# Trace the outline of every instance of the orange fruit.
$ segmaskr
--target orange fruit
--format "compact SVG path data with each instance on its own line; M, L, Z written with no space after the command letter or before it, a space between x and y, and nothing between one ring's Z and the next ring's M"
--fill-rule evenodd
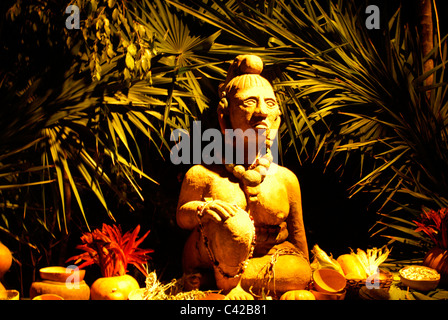
M12 255L9 249L4 245L0 242L0 278L2 278L5 273L10 269L12 262Z
M136 280L136 279L129 275L123 275L121 276L107 277L103 277L98 279L92 284L91 288L91 300L127 300L130 292L134 290L141 288Z

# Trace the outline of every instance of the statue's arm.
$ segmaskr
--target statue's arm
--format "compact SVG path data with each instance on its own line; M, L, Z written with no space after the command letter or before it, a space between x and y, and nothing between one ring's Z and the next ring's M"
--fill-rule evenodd
M186 174L183 181L180 192L176 214L177 223L181 228L188 229L194 229L198 224L197 214L198 212L198 207L204 205L203 196L206 184L205 173L202 166L196 165L189 169Z
M301 193L300 188L299 182L295 174L288 170L287 179L285 179L288 185L288 194L290 206L290 211L287 220L287 226L289 234L288 237L288 241L289 241L302 251L306 258L309 259L308 247L305 230L302 211Z

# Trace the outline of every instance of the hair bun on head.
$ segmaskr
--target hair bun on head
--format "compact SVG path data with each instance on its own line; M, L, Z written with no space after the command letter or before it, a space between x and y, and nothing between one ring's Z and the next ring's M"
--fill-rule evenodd
M219 92L220 98L225 98L225 87L234 79L240 76L245 75L260 75L263 70L263 63L262 59L258 56L254 55L238 55L230 66L227 73L226 79L223 83L219 85Z
M241 74L261 74L261 73L263 69L263 62L259 56L253 55L240 55L235 58L234 63L236 66L239 72L236 73Z

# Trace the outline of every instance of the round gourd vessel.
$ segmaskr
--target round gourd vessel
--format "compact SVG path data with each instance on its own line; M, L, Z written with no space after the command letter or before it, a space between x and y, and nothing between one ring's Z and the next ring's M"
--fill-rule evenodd
M92 284L91 289L91 300L128 300L129 296L131 292L140 288L140 287L136 279L129 275L121 275L123 276L103 277L98 279Z

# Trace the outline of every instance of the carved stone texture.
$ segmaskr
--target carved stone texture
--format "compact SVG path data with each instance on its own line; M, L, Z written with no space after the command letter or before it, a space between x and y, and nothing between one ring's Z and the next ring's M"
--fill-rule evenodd
M311 280L308 249L302 215L301 195L298 179L292 171L273 162L270 148L280 126L280 111L274 91L268 80L261 76L263 64L259 56L243 55L235 58L224 83L220 85L219 92L221 100L217 110L221 132L225 135L227 130L254 130L255 135L241 135L240 143L233 141L229 142L243 147L234 152L244 152L244 163L220 165L195 165L186 173L180 193L176 216L179 227L193 230L184 247L183 268L188 289L216 286L224 291L229 299L252 299L263 291L278 296L287 291L305 289ZM266 143L267 150L265 154L252 154L248 151L251 144Z

